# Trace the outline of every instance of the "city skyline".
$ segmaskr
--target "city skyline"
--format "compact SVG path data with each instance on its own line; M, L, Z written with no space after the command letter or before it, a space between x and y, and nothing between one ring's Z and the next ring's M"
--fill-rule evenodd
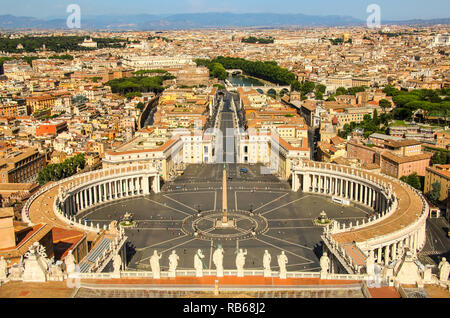
M269 1L205 0L129 1L17 0L14 6L3 4L0 20L0 298L183 298L184 306L156 304L168 312L222 312L264 313L267 298L450 298L450 18L435 17L449 12L447 3L438 0L419 5L416 1L315 1ZM195 304L207 298L228 298L228 306L204 305ZM284 312L269 303L267 312Z
M374 2L365 0L351 1L346 0L338 2L327 0L316 3L304 1L284 0L275 2L268 0L257 1L251 0L243 2L235 0L217 0L213 1L199 0L170 0L163 3L156 3L156 1L131 0L125 4L120 1L114 0L106 1L102 0L93 2L85 0L80 0L75 3L81 7L83 15L88 16L111 15L122 15L122 16L139 14L160 15L167 15L187 13L208 13L215 12L244 13L263 13L298 14L325 16L331 15L350 16L358 19L365 20L369 14L365 11L371 3L380 5L382 20L440 19L447 18L450 11L450 5L449 1L439 0L429 1L425 3L418 0L409 1L403 0L392 2L383 0ZM4 3L2 9L2 15L29 16L43 19L67 17L66 9L68 5L75 2L71 0L58 1L52 0L43 0L38 3L28 0L19 0L12 3ZM151 7L157 4L157 10Z

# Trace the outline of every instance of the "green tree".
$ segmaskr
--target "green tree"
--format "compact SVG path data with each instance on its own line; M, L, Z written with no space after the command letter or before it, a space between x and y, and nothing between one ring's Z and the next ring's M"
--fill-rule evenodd
M347 90L349 95L357 95L355 94L359 92L363 92L365 91L365 87L363 86L359 86L357 87L352 87Z
M125 98L126 97L130 99L134 98L135 97L142 97L142 94L139 92L132 92L125 94Z
M428 197L433 204L437 204L439 200L440 196L441 189L441 185L439 182L435 182L430 186L432 186L432 190L429 192Z
M221 63L213 63L211 71L211 75L214 77L218 78L220 80L224 80L227 78L227 74L226 70Z
M325 94L326 90L326 86L322 84L318 84L317 86L316 84L316 91L321 93L324 94Z
M278 84L283 85L291 85L296 79L295 74L286 69L279 66L275 62L271 61L264 62L260 61L251 61L240 58L236 58L219 56L211 60L197 59L194 61L199 65L208 67L212 73L213 63L219 63L226 69L241 69L246 74L252 76Z
M85 166L85 159L83 154L78 154L71 158L67 159L62 163L58 164L52 164L48 165L39 171L37 179L38 183L42 185L50 181L57 181L70 176L78 172L78 169L82 170Z
M385 114L387 108L390 108L392 106L391 102L385 99L383 99L379 101L379 104Z
M302 86L300 82L297 80L296 80L292 82L291 85L291 90L295 91L299 91L297 92L301 91Z
M315 87L315 84L312 82L308 82L308 81L304 83L301 89L302 94L305 95L306 95L314 91Z
M334 45L339 45L343 43L344 42L343 38L338 38L334 39L329 39L330 42Z
M420 179L417 173L415 172L406 177L406 183L413 187L414 188L418 190L421 190L421 184Z
M406 108L395 108L393 112L393 115L394 119L401 120L403 120L408 119L412 117L412 111Z
M144 107L145 109L145 104L141 102L139 102L136 106L139 110L143 111Z
M431 158L430 163L431 165L440 164L447 164L447 160L450 153L446 153L441 151L435 151L432 157Z
M383 90L384 93L388 96L393 96L397 95L400 91L395 88L395 87L391 85L387 85Z
M346 95L348 93L347 89L344 88L344 87L340 87L336 89L336 96L342 95Z

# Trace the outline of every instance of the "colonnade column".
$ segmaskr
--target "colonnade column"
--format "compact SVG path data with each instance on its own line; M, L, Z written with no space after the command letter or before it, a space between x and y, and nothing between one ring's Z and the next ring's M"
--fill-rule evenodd
M374 210L375 208L376 193L375 191L372 187L371 192L372 192L371 201L371 206Z
M116 193L117 193L116 189L116 185L114 180L110 182L111 186L111 195L110 200L112 200L116 198Z
M84 206L83 205L83 200L82 191L80 191L78 192L79 200L79 209L82 210L83 210Z
M350 182L350 200L353 200L353 196L354 184L353 182Z
M385 255L384 264L387 265L388 265L389 261L389 245L386 245L385 248L385 253L384 257Z
M71 198L72 212L72 214L75 214L77 212L76 199L75 195L74 194Z
M331 192L331 183L330 185L331 181L330 183L331 178L330 177L326 177L326 188L327 194L330 194Z
M375 191L375 197L374 206L374 210L377 212L379 212L379 196L380 198L378 191Z
M377 262L380 263L381 263L382 259L382 248L381 245L378 249Z
M392 250L391 255L393 260L395 260L397 257L397 250L396 248L397 242L393 243L391 246Z
M416 230L413 235L414 235L414 245L413 247L416 251L419 247L419 240L418 240L419 238L419 234L417 230Z
M81 211L81 208L80 195L78 191L76 194L76 201L77 213L80 209Z
M369 195L369 189L366 185L365 187L365 197L364 204L367 205L368 205Z
M83 209L84 209L88 206L87 201L87 192L85 188L83 191L82 189L83 199Z
M316 175L317 181L317 193L320 193L321 191L321 180L322 182L321 177L320 175Z
M103 201L107 201L107 192L106 183L102 183L102 192L103 190L102 199Z

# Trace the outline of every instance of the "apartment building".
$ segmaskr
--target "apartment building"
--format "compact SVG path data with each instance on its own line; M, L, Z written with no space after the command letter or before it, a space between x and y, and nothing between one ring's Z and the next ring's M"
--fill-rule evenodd
M46 109L51 108L55 105L55 99L53 96L49 95L42 95L38 96L26 97L26 103L28 110L29 113L34 113L42 109Z
M37 149L31 148L21 151L15 151L0 159L0 183L26 183L35 181L39 170L45 167L46 163L45 155L40 153Z
M381 153L380 163L381 167L381 172L396 178L399 178L403 176L407 176L413 173L416 173L421 176L425 176L426 169L429 165L432 155L427 153L405 156L397 155L389 151L384 151L386 152Z
M105 156L102 161L104 168L137 163L149 163L153 164L160 169L161 177L165 180L175 177L184 164L189 163L210 163L214 162L213 153L213 138L209 135L201 133L199 136L191 135L189 131L183 132L175 132L165 127L156 127L158 128L145 129L137 132L134 138L113 150L106 151Z
M358 159L361 163L366 164L375 164L380 165L380 153L378 149L364 145L355 141L349 141L347 144L347 158L352 159Z
M436 165L426 168L425 180L424 193L428 193L432 191L432 187L433 183L440 183L441 187L439 199L441 201L445 201L448 197L450 186L450 165L448 164L446 165Z
M66 130L67 130L67 123L64 121L47 121L49 122L44 122L39 125L36 129L36 136L52 135L56 135Z

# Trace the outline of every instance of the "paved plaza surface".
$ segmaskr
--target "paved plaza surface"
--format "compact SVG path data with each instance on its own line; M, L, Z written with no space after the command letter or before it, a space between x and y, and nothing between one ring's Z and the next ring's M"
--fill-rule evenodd
M433 273L437 274L438 270L437 266L440 262L443 257L450 260L450 239L447 234L447 230L449 225L447 221L443 216L439 218L428 218L427 223L426 242L424 247L418 256L420 261L425 264L434 265L432 269Z
M319 259L322 254L321 236L324 228L314 225L313 221L323 211L331 218L346 223L355 222L370 216L371 211L361 206L343 207L332 202L330 197L293 192L288 182L281 181L275 176L270 174L259 164L236 164L236 152L230 140L234 138L231 131L234 127L233 114L230 103L230 98L227 94L224 98L225 103L219 112L220 128L223 134L223 151L218 150L217 155L224 163L188 165L184 173L173 181L163 185L161 193L112 202L83 212L79 216L95 223L108 224L113 220L119 220L127 211L133 214L137 226L125 230L128 240L128 249L127 266L129 270L150 270L150 258L155 250L163 255L160 263L162 271L168 269L168 256L174 249L179 256L178 269L193 269L194 255L200 248L204 255L204 268L215 269L212 259L213 252L220 244L224 249L224 269L235 269L236 251L240 248L247 250L245 269L262 269L263 251L268 250L272 257L272 270L278 270L277 257L283 250L288 258L287 270L292 271L319 271ZM227 210L230 218L236 224L234 228L215 228L215 222L222 218L222 200L223 172L226 168ZM246 168L246 172L241 172L241 168Z
M216 213L220 216L222 208L222 183L223 164L189 165L182 176L164 186L162 193L112 202L84 212L79 216L95 223L108 224L113 220L117 220L127 212L132 212L137 227L125 230L128 237L130 254L128 268L139 270L150 270L150 257L155 250L163 254L161 261L162 270L168 270L168 255L175 249L180 257L178 269L193 269L194 254L198 249L202 249L206 268L214 269L212 262L212 253L219 243L224 247L224 269L235 269L236 248L248 249L245 269L262 269L262 258L266 248L272 256L272 269L277 270L276 256L285 251L289 261L287 269L291 271L319 271L318 261L322 253L321 241L322 227L314 225L313 220L324 210L330 218L349 223L366 218L371 211L360 206L343 207L331 202L330 197L292 192L288 183L278 180L275 176L260 174L261 165L241 165L227 164L226 168L232 178L227 185L227 202L229 214L233 218L233 212L237 210L237 229L222 229L223 233L217 233L218 237L196 237L182 228L184 219L197 219L199 212L206 217ZM256 217L263 218L267 221L267 227L263 233L245 239L235 233L246 230L246 221L238 213L251 213ZM205 219L203 231L213 232L213 222ZM248 168L248 173L238 172L241 167Z

